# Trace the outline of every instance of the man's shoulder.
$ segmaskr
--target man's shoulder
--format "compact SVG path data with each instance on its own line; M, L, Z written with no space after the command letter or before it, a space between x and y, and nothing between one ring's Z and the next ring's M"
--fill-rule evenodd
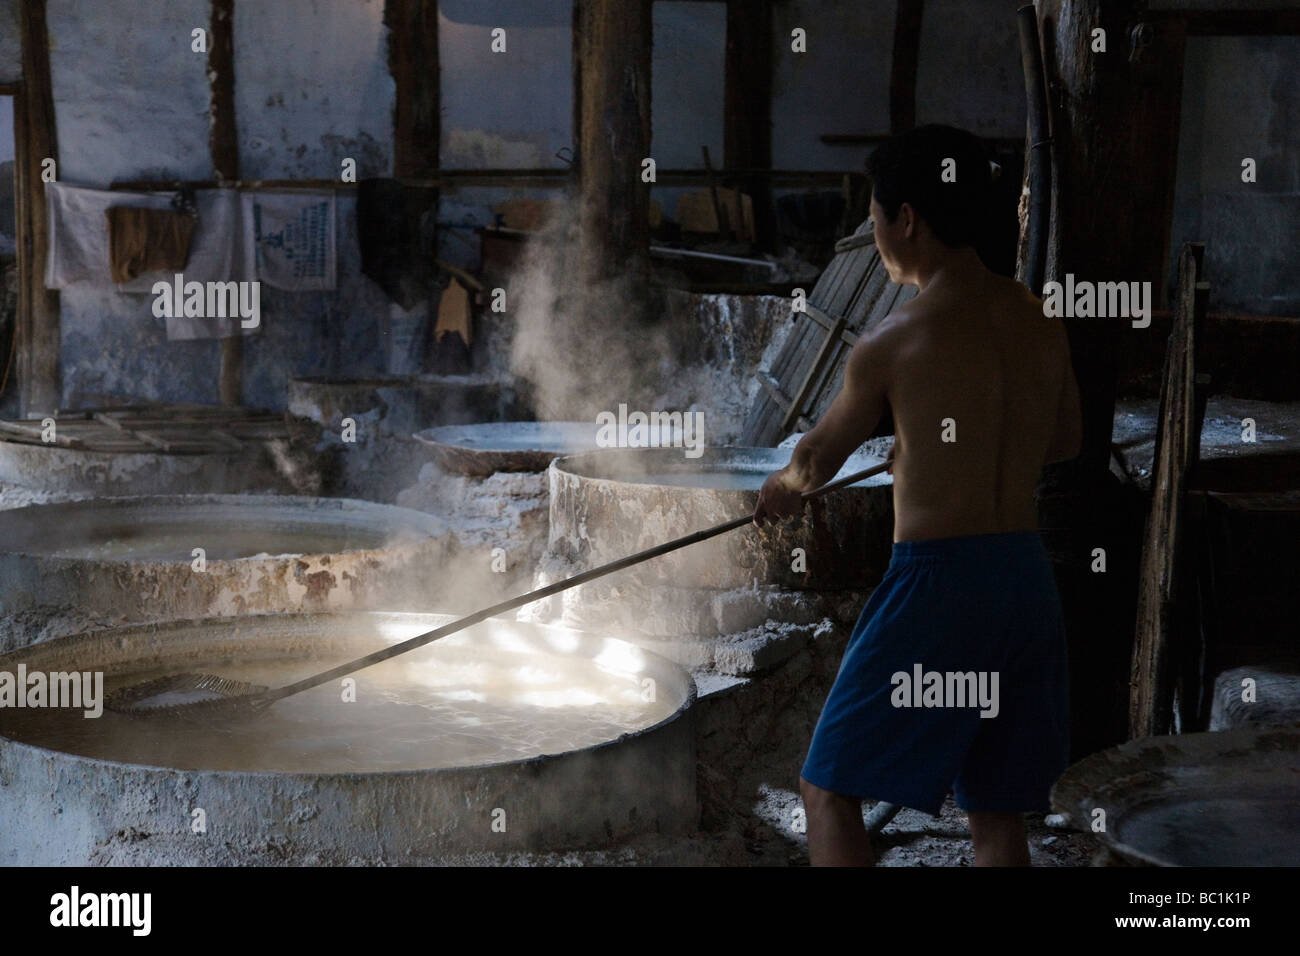
M867 334L885 338L936 315L933 305L913 299L895 307L878 322Z
M878 360L885 360L901 345L911 337L908 330L914 327L917 321L917 314L903 305L889 313L860 335L850 354L850 360L860 364L866 360L869 354Z
M875 350L884 352L913 347L920 341L941 330L945 326L947 309L940 303L916 298L895 307L863 336Z

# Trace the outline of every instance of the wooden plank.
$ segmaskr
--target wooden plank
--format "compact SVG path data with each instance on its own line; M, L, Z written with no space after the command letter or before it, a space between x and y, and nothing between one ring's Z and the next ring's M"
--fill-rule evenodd
M127 430L140 427L193 427L203 429L224 427L236 422L249 420L252 416L208 414L201 410L174 409L160 408L145 412L98 410L93 412L93 419L110 427Z
M804 391L818 359L823 352L829 330L823 327L818 320L829 321L833 329L838 324L842 328L840 321L827 310L822 310L810 296L806 311L797 327L798 335L794 341L794 349L790 350L787 362L783 363L778 371L774 368L775 375L794 396ZM852 254L844 256L846 263L841 265L835 290L855 285L849 271L852 266ZM789 432L789 419L785 418L774 424L781 433ZM802 411L802 402L797 402L796 411Z
M784 409L788 410L792 407L793 403L791 398L783 392L778 383L768 375L764 373L759 373L758 381L771 399Z
M74 412L55 418L57 444L92 451L123 453L142 453L159 450L174 453L207 453L240 451L244 441L263 441L288 438L288 429L282 416L243 408L230 409L217 406L177 405L113 407ZM42 445L42 424L35 420L0 421L0 439Z
M836 316L842 316L850 307L852 302L860 290L865 273L870 266L874 249L865 247L852 250L844 255L849 262L843 273L842 278L824 299L814 298L815 303L824 308L827 313Z
M228 451L237 452L244 450L244 444L237 438L233 435L219 428L212 428L207 430L203 434L216 445Z
M135 438L142 444L167 451L228 450L239 451L243 446L237 439L212 426L212 420L178 418L174 419L164 416L151 418L120 413L99 412L95 416L96 421Z
M809 303L805 303L808 311L796 315L796 327L791 334L795 348L785 350L789 353L782 371L775 376L783 384L782 399L779 411L774 409L765 417L767 429L789 430L784 423L790 416L798 411L797 403L790 395L786 395L784 389L789 389L799 374L797 368L802 367L805 353L817 343L819 330L824 336L828 330L819 329L819 322L830 321L832 328L835 322Z
M795 391L794 382L802 382L806 379L812 362L825 343L831 340L827 330L823 330L805 314L798 330L799 334L794 355L787 365L786 371L777 378L785 388ZM791 415L802 412L802 404L796 405L793 399L788 399L779 411L773 409L763 416L761 424L754 427L762 429L753 434L764 436L761 444L774 444L789 431Z
M795 315L793 325L767 372L784 400L776 402L771 389L763 388L746 418L744 433L747 443L773 445L791 426L806 427L810 408L817 406L826 383L835 375L846 351L843 345L856 341L853 326L863 324L863 316L872 314L870 307L887 283L868 223L862 222L853 235L837 243L838 252L821 275L808 298L806 311ZM835 309L846 307L850 310L847 315ZM789 397L802 395L801 402Z
M810 397L814 385L824 370L827 362L839 345L838 336L844 328L845 322L841 317L826 334L812 362L805 372L801 383L792 395L792 406L782 423L782 429L787 432L792 429L799 414L803 412Z
M805 378L799 391L798 412L803 415L811 415L815 421L823 412L821 399L829 383L838 377L840 365L847 359L847 349L843 347L845 333L852 335L851 329L861 324L864 317L870 314L887 282L885 270L880 267L878 254L872 249L863 251L869 254L868 267L858 273L859 279L847 302L843 293L835 304L844 311L845 319L839 323L817 357L805 370ZM788 415L782 424L787 429L795 424ZM848 342L849 346L857 340L854 335Z
M84 448L84 440L68 429L59 427L56 420L54 432L55 442L45 442L44 437L44 427L39 420L29 422L9 421L4 423L4 431L26 439L28 443L37 444L55 445L71 448Z
M793 398L804 385L811 367L826 338L825 333L810 323L806 323L808 331L802 340L800 350L788 371L779 380L785 389ZM787 432L784 416L775 423L782 436ZM795 411L803 411L800 407Z
M841 249L820 277L808 301L806 311L796 315L791 330L767 373L784 401L777 402L771 388L763 388L746 418L744 433L747 444L773 445L793 427L806 428L817 419L832 396L826 394L827 386L838 378L849 348L857 339L855 326L868 325L876 316L882 292L892 288L886 307L903 292L899 287L890 285L885 270L881 268L870 230L864 222L852 236L840 243ZM848 315L836 313L836 306L848 306Z
M868 324L881 296L890 285L887 271L877 256L873 261L870 269L864 278L860 292L846 314L848 329L854 332L860 332Z
M1197 419L1196 357L1203 328L1206 292L1198 287L1205 246L1186 243L1181 253L1178 308L1166 358L1157 428L1151 511L1146 526L1140 568L1137 621L1130 676L1129 727L1131 738L1169 733L1172 727L1175 677L1180 669L1178 633L1187 624L1183 610L1183 573L1186 562L1184 515L1188 477L1198 457L1201 424Z
M849 266L848 256L836 254L832 259L809 292L807 298L817 302L824 302L829 299L835 289L841 281Z
M843 254L837 251L828 265L814 286L809 298L821 304L825 304L832 297L843 281L846 275L852 268L854 261L849 255L854 249L845 250ZM855 236L860 234L865 226L865 222L855 233Z
M61 423L56 420L55 428L57 433L80 439L97 436L103 434L102 430L95 427L88 427L86 423L77 422ZM7 432L39 438L43 432L43 427L40 420L30 420L28 421L15 421L5 422L0 424Z
M169 442L160 435L144 431L138 431L130 433L139 438L144 443L158 450L166 452L173 452L177 450L176 445Z
M159 428L186 429L197 432L223 428L228 424L224 420L200 418L187 418L180 416L173 418L165 417L103 416L104 425L124 431L130 431L142 428L155 429Z
M875 244L874 231L869 231L864 233L860 232L853 235L847 236L837 241L834 248L836 253L846 252L856 248Z
M287 439L290 435L289 429L283 420L268 420L266 421L234 422L226 425L226 431L241 440L265 441L283 439Z
M0 423L0 428L11 433L39 439L43 429L39 421L6 420Z
M216 442L199 438L189 434L176 434L163 431L141 430L134 433L146 444L160 451L171 454L209 454L227 450L224 446Z
M873 328L898 306L916 296L917 290L911 286L901 286L887 282L881 294L877 296L858 334L846 328L839 337L845 346L830 362L823 378L813 390L813 400L806 410L813 420L819 420L831 403L841 387L844 363L847 359L848 352L860 336ZM883 275L885 270L879 269Z
M803 313L794 313L793 323L790 331L777 356L769 370L776 379L781 380L785 379L796 356L800 351L804 343L806 336L812 334L812 330L804 319Z
M173 403L171 404L140 406L121 408L102 408L100 412L124 413L141 417L166 417L173 420L178 417L196 420L215 420L228 421L256 417L279 417L260 409L243 406L234 407L191 403Z
M809 319L828 331L843 326L843 320L837 319L831 316L812 303L805 303L805 311Z
M795 315L794 324L776 362L772 363L771 374L778 382L788 382L798 375L797 366L815 334L814 328L799 315Z
M845 317L848 329L859 330L870 315L882 291L888 284L888 275L873 247L868 251L868 266L860 275L858 285L851 299L836 313Z
M826 398L833 399L834 393L827 391L833 381L842 380L843 368L851 349L851 345L847 345L842 338L843 329L833 344L834 348L826 363L810 386L808 394L803 403L801 410L804 414L815 420L819 419L825 412Z
M56 410L61 402L60 346L61 340L59 292L45 288L44 279L50 241L45 197L44 162L58 159L56 127L51 81L45 0L20 0L19 13L23 81L20 94L14 99L16 140L15 187L20 277L19 308L15 331L18 338L17 371L20 394L20 408L23 415L46 415Z
M843 260L843 266L836 272L833 282L828 282L823 288L815 288L809 299L833 315L839 315L846 303L858 286L862 277L862 271L869 263L872 251L868 246L851 250L836 257Z
M791 311L791 326L785 340L781 345L768 370L774 376L779 378L784 367L788 362L795 338L803 333L803 325L799 314Z

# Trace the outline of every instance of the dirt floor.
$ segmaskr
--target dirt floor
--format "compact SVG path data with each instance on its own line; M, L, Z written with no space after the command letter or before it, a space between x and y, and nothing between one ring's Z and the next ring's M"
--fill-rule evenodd
M474 853L436 861L433 865L521 866L808 866L807 839L793 830L790 824L801 804L797 794L789 790L766 789L755 808L759 826L746 837L735 833L701 833L688 838L648 837L615 849L541 853ZM937 819L921 812L904 809L876 840L877 865L888 867L920 867L973 866L974 858L965 816L948 798ZM1027 818L1032 865L1042 867L1090 866L1100 847L1088 834L1047 825L1043 816Z

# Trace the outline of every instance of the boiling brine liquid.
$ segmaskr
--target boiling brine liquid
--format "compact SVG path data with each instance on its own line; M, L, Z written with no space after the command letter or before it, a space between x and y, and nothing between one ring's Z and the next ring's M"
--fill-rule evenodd
M122 762L186 769L310 772L356 772L431 769L508 762L592 746L656 724L677 708L664 690L648 694L640 676L586 657L551 654L516 654L469 640L462 644L440 643L355 673L355 702L346 701L347 689L340 680L279 701L260 714L228 719L124 716L105 709L100 718L84 718L80 710L0 709L0 734L23 742L76 754ZM113 675L106 679L106 691L175 673L199 671L275 688L340 663L334 660L265 660L254 663L186 661L184 667Z

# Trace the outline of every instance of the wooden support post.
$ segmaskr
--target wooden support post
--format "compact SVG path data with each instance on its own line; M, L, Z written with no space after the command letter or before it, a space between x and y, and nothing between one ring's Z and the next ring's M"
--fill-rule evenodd
M1078 281L1150 281L1156 299L1163 299L1173 203L1181 97L1185 30L1181 23L1140 23L1138 2L1043 0L1038 5L1043 34L1045 67L1054 96L1052 126L1054 139L1053 212L1048 251L1047 279L1063 282L1068 272ZM1120 331L1127 319L1091 319L1069 322L1076 373L1080 384L1085 441L1079 464L1098 475L1107 469L1113 419ZM1094 51L1093 29L1105 30L1106 52ZM1134 194L1146 197L1142 203L1132 202Z
M233 30L234 0L212 0L209 45L210 115L210 153L215 174L219 182L232 182L239 179L239 160L234 101Z
M892 51L890 85L890 132L897 135L916 126L916 89L924 0L898 0L896 14Z
M50 243L43 176L45 160L57 160L58 153L51 81L45 0L22 0L19 10L23 80L19 95L15 97L16 159L16 203L20 274L19 309L15 332L18 339L18 378L20 385L20 412L25 418L53 414L61 404L60 345L60 300L58 292L45 289L44 278Z
M581 78L579 146L580 270L584 283L591 285L616 277L629 276L635 285L646 281L649 271L649 183L643 181L643 161L651 156L651 0L575 0L582 9L578 35Z
M389 30L389 67L395 83L394 132L394 176L399 179L420 179L435 176L439 166L440 144L440 79L437 0L385 0L384 21Z
M208 73L210 86L210 153L216 178L222 183L232 183L239 179L238 139L235 120L234 99L233 28L234 0L212 0L209 35ZM221 339L221 359L219 383L220 402L224 405L240 405L242 394L243 335L238 333Z
M1142 24L1144 3L1134 0L1037 0L1053 138L1052 213L1046 257L1046 280L1064 283L1069 273L1079 282L1151 281L1155 301L1165 288L1166 248L1175 175L1182 75L1182 31L1176 23ZM1123 569L1136 560L1127 523L1128 502L1108 471L1122 336L1144 334L1120 317L1066 319L1074 369L1080 388L1084 443L1078 459L1046 468L1038 496L1041 527L1054 562L1071 652L1072 744L1076 758L1127 738L1129 718L1123 695L1129 681L1136 591ZM1095 573L1091 566L1097 547L1105 553L1112 573Z
M738 169L763 169L771 167L771 113L773 66L773 34L771 0L727 0L723 166ZM761 248L776 253L778 242L776 222L769 178L759 176L743 178L735 184L752 198L757 245Z
M1184 245L1180 262L1178 300L1174 326L1168 341L1157 426L1151 509L1146 527L1139 584L1137 624L1130 680L1130 734L1133 738L1169 733L1172 727L1175 684L1186 670L1181 651L1190 644L1185 583L1187 561L1185 504L1189 476L1199 456L1199 439L1204 408L1196 375L1198 346L1203 336L1209 285L1202 280L1203 244Z

